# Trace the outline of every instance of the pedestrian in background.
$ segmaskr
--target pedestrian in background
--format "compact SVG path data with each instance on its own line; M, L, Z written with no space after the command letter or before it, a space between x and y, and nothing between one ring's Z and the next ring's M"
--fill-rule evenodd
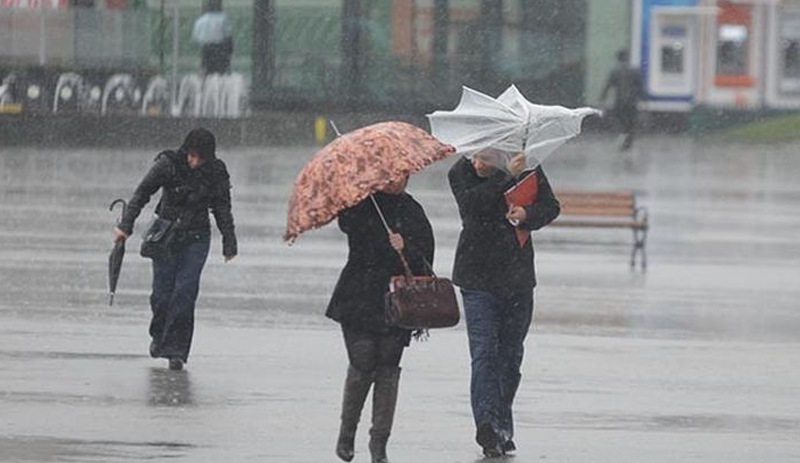
M541 167L537 167L534 172L538 177L538 200L529 206L509 208L503 194L524 176L525 158L521 153L509 159L505 170L497 168L483 156L494 156L490 147L468 158L464 157L452 166L448 175L451 188L459 209L462 227L457 246L452 281L461 288L471 359L471 379L470 386L471 404L476 430L476 439L486 457L498 457L516 450L512 412L513 401L521 379L520 369L524 352L524 342L533 318L533 291L536 284L533 246L530 237L521 247L513 223L526 230L537 230L553 221L560 212L560 206Z
M222 0L207 0L207 7L204 13L195 21L192 32L192 39L202 46L201 65L204 75L215 74L225 74L230 72L232 54L233 50L232 25L227 13L222 11Z
M617 64L610 74L600 97L601 102L605 102L608 92L613 89L614 93L614 101L612 109L612 115L617 122L624 137L620 150L626 150L632 147L638 115L638 105L643 89L642 77L639 69L632 67L629 62L629 51L620 49L617 54Z
M237 242L231 209L230 180L225 163L216 157L215 136L206 129L198 128L189 132L180 149L161 152L131 198L120 222L113 232L115 242L126 240L133 233L134 224L142 209L159 189L163 191L156 209L157 216L171 223L169 246L165 255L154 257L152 262L153 276L150 300L152 316L149 332L151 337L150 354L153 358L167 358L171 370L180 370L188 360L193 335L195 304L199 291L200 278L210 247L210 230L209 209L214 216L217 226L222 235L222 252L226 262L237 256Z
M341 212L338 217L339 228L347 235L349 252L347 262L340 276L326 312L328 317L340 323L349 361L343 396L340 429L335 452L343 461L351 461L354 456L354 439L364 402L371 387L373 391L372 426L370 430L369 448L372 463L388 463L386 447L392 428L398 393L401 357L411 338L411 331L387 325L385 319L385 296L392 276L405 274L398 253L403 253L414 275L430 274L428 263L432 265L434 253L434 240L431 226L420 204L404 191L408 177L393 183L373 195L392 231L388 236L375 205L369 197L356 205Z

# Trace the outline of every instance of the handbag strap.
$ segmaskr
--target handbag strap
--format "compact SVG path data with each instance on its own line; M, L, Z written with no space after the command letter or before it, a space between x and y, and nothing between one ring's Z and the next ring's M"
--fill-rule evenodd
M381 209L373 195L371 193L370 198L375 208L388 235L393 232L388 223ZM395 250L403 265L405 276L410 279L413 275L407 260L401 251ZM434 278L436 275L431 265L424 256L420 252L420 256L431 274Z

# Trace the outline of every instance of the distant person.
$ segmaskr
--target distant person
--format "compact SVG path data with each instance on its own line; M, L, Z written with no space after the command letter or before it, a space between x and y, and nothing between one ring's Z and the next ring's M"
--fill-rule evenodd
M608 93L613 87L614 93L614 103L612 109L612 113L625 137L620 147L621 150L626 150L632 147L638 114L638 103L642 94L643 86L641 74L639 70L630 66L629 61L629 54L627 50L620 50L617 54L617 64L610 74L600 97L601 102L605 102Z
M131 235L136 219L153 194L162 189L161 197L156 209L157 216L172 222L174 234L166 256L152 258L153 278L150 300L152 316L149 332L151 336L150 355L154 358L167 358L170 370L181 370L188 359L193 335L195 304L199 291L200 277L210 248L210 210L222 235L222 252L226 263L237 255L237 242L231 209L230 180L225 163L216 157L214 135L206 129L198 128L190 131L180 149L161 152L148 172L136 189L120 222L113 232L115 242L124 241Z
M349 362L344 388L340 429L336 447L336 455L347 463L354 458L354 443L357 427L366 397L372 387L372 426L370 430L369 448L372 463L388 463L386 448L393 424L398 393L401 357L412 336L411 331L387 325L385 319L385 295L389 289L390 277L405 273L398 253L402 251L414 275L430 274L426 262L432 265L434 254L434 240L432 228L421 205L405 192L407 177L401 181L389 184L374 196L393 232L388 235L375 206L369 198L341 212L338 218L338 226L347 236L349 250L347 263L341 273L326 312L328 317L340 323Z
M0 86L0 105L19 103L21 99L19 97L19 80L17 76L14 72L10 72L7 76L4 77Z
M215 74L225 74L230 72L233 49L232 25L228 16L222 9L222 0L208 0L207 9L194 23L192 34L193 40L202 45L202 52L201 65L204 75Z
M505 170L497 168L497 153L490 148L458 161L449 170L448 179L459 210L462 226L456 250L452 281L459 286L462 294L471 361L470 395L477 441L486 457L498 457L515 451L512 405L520 382L525 339L533 318L533 294L536 283L532 238L520 246L513 222L525 230L538 230L553 221L560 214L560 206L540 165L534 171L538 178L538 199L529 206L509 208L503 194L525 176L525 156L519 153L507 161Z

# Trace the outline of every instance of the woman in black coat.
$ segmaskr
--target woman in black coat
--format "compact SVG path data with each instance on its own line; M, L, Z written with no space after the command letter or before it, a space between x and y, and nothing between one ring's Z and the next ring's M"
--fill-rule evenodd
M357 426L366 396L373 383L373 408L369 447L373 462L387 463L386 446L391 431L396 404L400 369L399 364L404 349L409 343L411 331L389 326L385 323L384 302L391 276L403 274L403 267L398 253L403 252L413 273L419 275L428 274L434 255L434 240L431 226L420 204L404 191L407 178L373 195L393 233L388 234L371 199L367 198L355 206L340 212L338 222L340 229L347 235L349 250L348 260L340 276L327 310L326 315L341 324L349 361L344 390L340 431L336 449L337 454L343 461L352 461L354 454L354 440Z

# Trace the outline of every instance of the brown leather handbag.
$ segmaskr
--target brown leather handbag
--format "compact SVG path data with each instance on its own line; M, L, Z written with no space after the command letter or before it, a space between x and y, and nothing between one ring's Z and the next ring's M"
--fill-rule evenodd
M385 316L387 325L413 330L436 328L442 328L454 326L459 322L460 316L459 309L453 285L449 279L435 276L413 276L403 254L398 253L403 263L405 275L393 276L390 281L390 288L385 297Z
M404 275L391 277L389 290L385 296L385 320L388 325L411 330L423 330L431 328L441 328L454 326L459 322L460 316L459 309L453 285L449 279L436 277L430 264L422 257L432 276L414 276L402 252L397 253L403 265ZM392 232L383 213L374 197L369 195L388 235Z

